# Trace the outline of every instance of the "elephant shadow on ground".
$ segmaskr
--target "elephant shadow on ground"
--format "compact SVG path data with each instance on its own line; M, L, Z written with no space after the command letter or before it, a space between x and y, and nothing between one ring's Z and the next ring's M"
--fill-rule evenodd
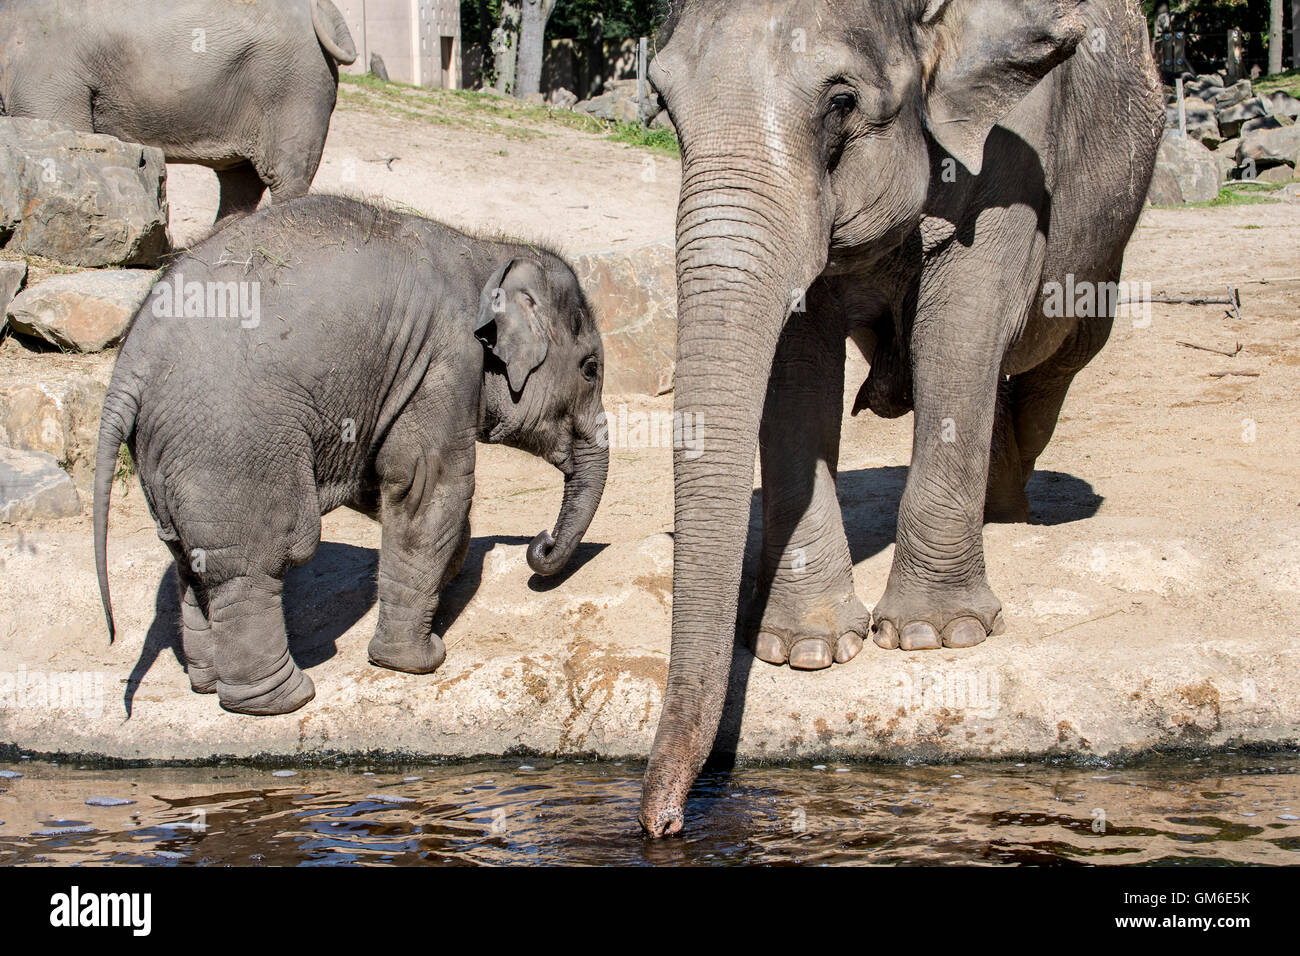
M298 666L304 670L326 662L338 653L337 640L365 616L377 601L378 550L327 540L308 563L289 570L285 578L283 602L291 655ZM138 658L126 682L123 694L124 709L128 720L132 714L135 695L146 674L163 654L170 653L183 668L185 664L181 642L181 625L175 565L170 566L159 582L155 601L155 613ZM531 538L498 535L473 538L460 572L443 591L434 624L435 633L442 634L454 623L480 587L487 554L498 545L527 545ZM534 590L545 590L558 585L608 545L583 543L565 570L551 579L533 575L528 584Z
M839 472L837 490L852 561L855 565L884 551L895 539L899 503L907 480L908 466L888 466ZM755 586L757 566L762 543L762 501L760 488L752 496L742 577L735 646L721 724L707 767L717 770L730 770L734 765L751 668L773 666L756 660L745 642L745 619L747 611L760 616L764 608L757 601L751 612L747 606ZM1086 480L1056 471L1036 471L1027 486L1032 525L1053 526L1086 519L1097 514L1103 499ZM868 596L858 595L869 608L873 602ZM861 653L869 653L875 648L869 641Z

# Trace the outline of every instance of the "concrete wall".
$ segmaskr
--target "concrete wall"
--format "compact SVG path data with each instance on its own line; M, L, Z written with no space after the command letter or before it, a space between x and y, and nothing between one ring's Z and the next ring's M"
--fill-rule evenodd
M391 80L434 88L461 88L460 10L458 0L333 0L347 22L359 52L358 60L343 71L358 74L368 72L372 52L381 55Z

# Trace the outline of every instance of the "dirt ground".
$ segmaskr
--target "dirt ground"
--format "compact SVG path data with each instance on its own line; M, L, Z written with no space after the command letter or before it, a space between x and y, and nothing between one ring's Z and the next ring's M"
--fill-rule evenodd
M1078 377L1030 489L1032 524L989 526L985 536L990 582L1003 602L1008 632L973 650L907 655L868 646L854 662L812 675L769 667L738 651L727 735L750 755L924 752L989 755L1060 750L1107 753L1157 746L1296 739L1300 692L1294 665L1300 642L1300 205L1266 204L1145 212L1127 256L1124 279L1165 295L1242 293L1239 319L1219 306L1153 304L1150 325L1121 320L1104 352ZM459 755L519 748L645 754L659 707L670 633L672 496L670 448L615 447L604 500L572 570L553 580L530 577L522 557L528 538L555 520L562 479L552 467L513 450L480 446L471 556L446 595L437 625L450 649L441 671L427 678L396 674L367 665L364 651L376 618L374 583L380 528L350 511L325 516L321 552L289 577L287 608L294 653L316 681L317 699L296 715L260 720L221 713L214 698L191 695L178 657L177 614L168 559L137 488L115 490L108 555L119 639L109 646L96 591L89 515L38 525L0 527L0 668L107 674L102 712L0 710L0 739L38 750L67 749L150 757L377 748ZM354 168L357 191L379 193L465 226L555 237L569 253L671 236L677 189L677 163L657 156L655 182L641 179L646 153L563 127L515 140L493 131L425 123L344 103L336 115L317 189L334 191ZM894 421L846 415L867 367L856 353L849 358L840 482L859 595L870 606L883 594L910 445L910 416ZM177 237L194 236L215 210L215 181L206 170L175 170L169 189ZM5 367L29 365L34 378L56 361L106 376L106 359L26 354L10 340L2 349ZM609 414L669 411L672 396L606 395ZM947 696L922 698L922 686L951 689L954 677L993 699L981 710Z

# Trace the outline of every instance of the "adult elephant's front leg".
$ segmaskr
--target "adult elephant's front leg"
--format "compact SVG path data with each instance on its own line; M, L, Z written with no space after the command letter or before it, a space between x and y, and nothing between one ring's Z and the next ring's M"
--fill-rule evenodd
M1002 326L1014 295L990 293L987 301L954 301L953 288L978 288L977 282L960 283L951 274L928 310L923 296L911 340L914 415L913 456L899 511L895 555L885 594L874 610L875 642L882 647L915 650L975 645L1001 629L1001 605L986 582L982 529L992 431L1005 337Z
M747 619L747 632L756 656L765 661L801 669L819 669L854 658L871 629L871 614L854 594L852 564L835 487L842 415L846 331L827 294L815 288L808 296L808 311L792 315L781 335L769 383L760 433L762 478L763 544L760 565Z

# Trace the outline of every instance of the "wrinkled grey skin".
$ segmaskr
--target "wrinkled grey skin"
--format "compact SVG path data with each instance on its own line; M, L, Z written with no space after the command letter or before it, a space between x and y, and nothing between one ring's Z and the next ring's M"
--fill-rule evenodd
M267 187L276 202L306 194L316 173L336 99L339 63L352 64L357 54L344 21L330 0L0 0L0 110L13 116L52 120L78 130L106 133L122 140L160 147L168 161L213 167L221 184L217 220L254 210Z
M441 590L458 571L468 549L476 441L509 444L547 459L566 476L555 533L541 532L527 549L527 562L538 574L554 574L571 558L598 506L608 468L601 399L603 353L599 333L573 272L559 256L536 247L477 239L431 221L333 197L311 195L235 221L176 260L132 320L105 399L97 456L94 514L97 571L110 633L114 629L105 565L110 487L121 442L128 444L159 533L175 557L182 593L183 649L194 691L216 693L227 710L252 714L288 713L312 699L314 687L289 656L281 604L283 575L318 549L322 514L346 505L383 522L378 579L379 620L368 653L376 664L413 673L430 673L444 660L445 647L432 628ZM258 283L260 310L202 307L206 317L172 317L158 290L179 277L189 288L221 289L216 283Z
M685 797L712 746L720 718L732 653L755 448L761 449L763 542L755 592L742 620L757 657L812 670L852 659L869 635L884 648L967 647L1002 629L1000 606L985 577L982 521L1028 519L1025 485L1053 429L1072 376L1105 344L1113 316L1051 320L1041 313L1045 281L1115 281L1146 192L1163 117L1140 9L1128 0L897 0L872 4L825 0L690 0L677 6L649 72L682 139L683 173L677 228L679 316L675 410L707 419L710 439L702 457L675 456L675 556L671 659L665 702L645 780L640 822L655 837L681 830ZM888 417L914 412L913 460L900 506L893 569L873 616L854 593L851 560L835 489L846 346L851 336L872 364L856 405ZM791 312L805 289L806 310Z

